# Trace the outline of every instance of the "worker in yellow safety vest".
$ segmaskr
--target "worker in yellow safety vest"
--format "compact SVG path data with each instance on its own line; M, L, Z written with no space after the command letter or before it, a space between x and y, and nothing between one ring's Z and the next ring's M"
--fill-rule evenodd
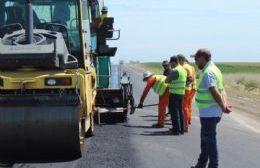
M195 94L195 88L196 80L196 76L194 67L190 65L186 59L182 54L179 54L177 55L180 65L186 70L187 74L187 79L185 89L185 93L183 103L184 119L185 127L184 131L187 132L188 132L189 125L191 124L192 108L192 101Z
M108 17L108 8L105 6L103 6L101 12L101 17L100 15L101 19L101 22L103 22L104 18Z
M222 112L227 113L231 113L231 107L228 105L226 93L223 86L223 79L221 71L218 68L211 60L211 54L209 50L205 49L199 49L195 54L191 56L195 58L196 64L201 71L201 73L197 83L197 89L195 98L196 104L199 109L200 120L201 126L201 144L200 142L201 152L197 164L191 168L206 168L207 163L209 159L209 162L208 168L218 168L218 155L216 135L217 125L222 117Z
M147 82L145 89L144 89L141 97L139 103L138 108L142 108L143 107L143 103L150 89L153 88L154 92L159 95L158 115L158 121L157 123L152 125L152 127L157 128L163 128L164 126L166 114L166 109L168 105L169 101L169 90L168 86L165 82L166 77L163 75L155 75L148 71L147 71L143 73L143 81Z
M101 13L100 17L95 20L95 22L96 26L100 27L102 25L104 18L110 17L108 15L108 7L104 6L103 6L101 10Z
M183 103L183 99L185 92L185 88L187 76L187 74L185 70L179 63L177 56L172 56L170 59L170 63L172 68L168 75L166 79L166 82L170 84L169 89L170 94L169 99L169 112L171 115L172 125L172 129L170 129L170 132L174 135L184 134L184 121L183 106L182 108Z

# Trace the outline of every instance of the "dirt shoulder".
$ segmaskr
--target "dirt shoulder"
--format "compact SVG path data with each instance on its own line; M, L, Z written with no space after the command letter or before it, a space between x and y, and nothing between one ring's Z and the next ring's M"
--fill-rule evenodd
M252 95L250 96L246 94L248 93L244 93L237 90L231 89L227 89L228 96L229 100L229 102L232 106L233 107L233 111L241 114L245 117L246 117L259 122L260 120L260 98L256 96Z

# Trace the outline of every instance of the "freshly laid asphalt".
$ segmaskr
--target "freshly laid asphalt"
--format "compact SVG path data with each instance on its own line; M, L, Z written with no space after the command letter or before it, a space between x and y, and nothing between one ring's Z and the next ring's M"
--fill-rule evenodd
M44 163L14 163L9 167L18 168L81 168L168 168L189 168L192 164L196 163L200 150L200 143L199 138L200 130L200 126L197 109L194 107L192 123L189 133L179 136L174 136L169 134L168 129L171 127L169 117L166 120L166 127L158 129L150 127L157 121L157 106L135 110L135 114L128 116L128 121L123 123L105 124L95 127L95 134L93 137L86 139L85 151L82 157L76 160L56 162L51 161ZM250 127L250 123L245 123L235 119L235 110L232 114L223 116L217 130L220 168L260 168L260 135L259 131ZM131 80L133 84L136 103L138 103L144 84L142 81L141 74L131 71ZM153 104L158 102L158 96L151 91L148 96L144 104Z

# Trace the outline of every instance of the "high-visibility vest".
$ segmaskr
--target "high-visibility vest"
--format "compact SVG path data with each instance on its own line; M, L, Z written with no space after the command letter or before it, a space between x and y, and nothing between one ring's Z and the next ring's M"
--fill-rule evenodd
M184 95L185 91L186 80L187 78L187 73L186 71L182 66L178 65L175 69L177 70L179 75L178 74L178 79L176 80L172 80L171 84L170 82L169 92L173 94L177 94Z
M165 93L167 86L167 84L165 82L166 77L163 75L154 75L154 76L156 79L156 81L152 88L153 88L154 92L158 94L160 96L161 96Z
M103 22L104 18L110 17L107 15L109 14L101 14L100 19L101 17L101 24Z
M95 19L95 25L98 26L102 25L104 18L110 17L107 15L109 14L101 14L99 18Z
M199 109L204 108L206 108L218 105L218 104L213 97L206 86L204 86L203 82L205 75L208 72L213 72L217 80L217 88L220 95L223 90L223 78L221 72L214 63L210 63L208 66L203 69L198 81L197 86L196 97L195 95L196 104Z
M186 63L185 64L184 62L183 67L186 71L187 73L187 78L192 77L192 69L191 65L190 65ZM192 83L188 84L186 82L185 90L191 90L192 88Z

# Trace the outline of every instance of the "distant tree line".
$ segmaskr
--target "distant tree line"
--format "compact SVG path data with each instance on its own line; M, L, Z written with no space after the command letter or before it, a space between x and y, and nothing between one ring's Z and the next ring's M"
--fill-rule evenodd
M129 63L132 64L139 64L140 62L141 61L136 61L130 60Z

